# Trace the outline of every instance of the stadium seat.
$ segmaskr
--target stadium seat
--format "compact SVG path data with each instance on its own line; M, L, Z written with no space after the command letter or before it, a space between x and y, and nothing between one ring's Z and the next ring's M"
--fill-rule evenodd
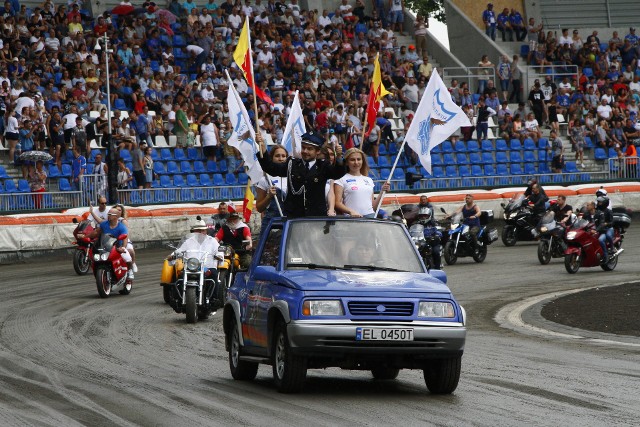
M200 181L200 185L203 186L212 186L212 182L211 179L208 174L204 173L199 175Z
M72 189L68 179L64 178L60 178L58 182L59 190L59 191L64 192L68 191L72 191Z
M187 148L187 158L192 161L199 160L201 157L198 149L194 147L191 147Z
M617 157L617 153L615 149L616 148L610 147L608 150L608 156L609 158L613 158Z
M494 159L492 153L490 152L482 152L482 163L485 164L492 164L494 163Z
M585 147L588 148L594 148L595 146L594 142L592 140L589 136L585 136Z
M494 151L495 149L493 143L489 140L482 140L481 147L482 151Z
M388 168L382 168L384 169L380 169L380 177L382 180L386 180L389 179L391 172L392 171Z
M445 174L447 178L454 178L458 177L458 170L456 166L450 165L445 167Z
M61 175L59 176L66 177L71 177L72 173L72 168L70 164L66 164L64 163L62 164Z
M507 176L509 175L509 171L506 164L498 164L496 168L496 174L499 176Z
M53 179L58 178L61 176L61 172L57 165L53 164L49 165L48 172L48 178ZM6 177L0 177L1 178L8 178L8 176Z
M247 185L249 178L247 174L243 172L240 172L238 175L238 183L242 185Z
M176 187L183 187L186 185L184 177L181 175L174 175L173 178L173 185Z
M441 166L443 165L442 156L441 154L432 152L431 155L431 159L432 165L437 166Z
M216 162L211 160L208 160L206 164L206 171L209 173L218 173L219 171L218 166Z
M457 164L462 165L468 164L469 162L469 161L466 154L464 153L457 153L456 156L456 160Z
M549 147L549 143L547 138L540 138L538 142L538 148L542 150L544 149L545 150Z
M599 46L601 52L606 52L608 48L608 43L604 42L601 42Z
M158 149L154 148L152 148L151 153L151 157L154 162L156 161L160 161L162 160L160 156Z
M442 153L442 144L438 144L440 145L437 145L431 149L431 153Z
M595 160L603 160L607 159L607 154L604 148L603 148L597 147L599 148L595 148L594 152L594 156Z
M367 162L369 166L371 169L378 168L378 164L377 164L372 156L367 156Z
M509 159L511 163L521 163L522 161L522 157L519 151L511 151L509 155Z
M517 163L512 163L510 166L510 173L513 175L522 175L523 173L522 167Z
M472 99L473 105L477 105L481 95L476 93L475 93L473 94L472 95Z
M454 147L455 151L459 153L463 153L467 152L467 148L465 145L464 141L460 140L456 142Z
M196 187L200 185L196 176L197 175L191 174L190 174L186 176L186 182L187 186L192 187Z
M503 139L497 139L496 142L496 151L508 151L509 149L507 144L505 140Z
M523 146L524 150L534 150L538 148L535 143L531 138L525 138Z
M174 34L173 37L173 46L178 47L182 47L186 46L186 40L184 36L180 34Z
M228 168L227 164L225 160L221 160L219 161L218 162L218 169L220 173L225 174L228 172Z
M187 160L187 158L183 149L181 148L175 148L173 154L176 161L180 161Z
M510 150L522 150L522 145L519 139L511 139L510 142Z
M391 165L387 157L385 156L380 156L378 159L378 166L381 168L390 168L391 166Z
M375 169L370 169L369 172L368 176L375 181L380 179L380 175L378 171Z
M177 162L173 161L169 161L168 163L167 161L167 173L170 174L179 174L180 172Z
M538 171L539 174L547 174L551 173L551 171L548 163L544 162L540 162L539 164Z
M473 164L471 167L471 176L478 177L480 177L484 175L484 174L483 170L481 166L476 164Z
M396 180L400 180L404 181L405 177L405 173L403 169L400 168L396 168L393 173L392 179Z
M433 167L432 170L432 177L435 178L444 178L444 172L442 168L443 167Z
M225 181L221 173L216 173L214 174L213 175L213 185L216 186L223 186L225 185Z
M467 143L467 151L471 153L472 152L477 152L481 149L480 148L478 141L474 140L469 140Z
M232 173L227 173L225 177L225 181L227 185L237 185L238 183L237 177Z
M18 180L17 191L23 193L27 193L31 191L30 188L28 181L24 179L20 179Z
M158 175L163 175L167 173L166 169L163 163L158 161L156 161L155 163L154 161L153 167L154 173L156 173Z
M546 162L547 160L547 151L545 150L539 150L538 153L538 161L541 162ZM550 158L549 160L551 160Z
M524 166L524 174L529 175L533 175L537 173L534 163L525 163Z
M184 160L180 162L180 169L182 174L188 174L193 173L193 169L191 164L192 163L187 160Z
M173 185L171 179L168 175L164 175L160 176L160 187L165 188L171 188Z
M484 166L484 172L485 176L495 176L496 174L496 170L493 164L488 164Z
M126 162L130 162L132 161L132 157L129 150L125 149L121 149L118 154L120 158L121 158Z
M162 148L160 151L160 155L162 160L165 161L169 161L174 160L173 156L170 149L166 148Z
M197 160L193 163L193 167L194 173L200 174L201 173L206 173L206 168L203 162L199 160Z
M114 103L113 106L115 109L123 111L127 110L127 106L124 100L120 98L117 98Z
M445 153L453 153L454 149L450 141L449 140L445 140L441 145L442 145L442 152Z
M536 160L535 156L534 151L524 151L523 161L526 162L535 162Z
M527 58L529 53L529 50L530 48L528 44L522 44L520 47L520 56L523 58Z
M380 144L379 147L379 152L378 150L379 155L384 156L388 154L386 147L384 144Z
M496 152L496 163L508 163L509 161L507 157L507 153L503 151L500 151Z
M475 165L483 163L482 158L480 153L476 152L471 152L469 155L469 163L473 165L475 164ZM490 153L486 153L490 155L492 154Z
M91 163L87 163L86 168L86 174L90 175L93 174L94 170L95 164Z
M453 154L451 153L445 153L443 157L443 163L445 166L450 165L454 165L457 163Z
M564 170L568 173L578 173L579 171L576 165L576 162L565 162Z
M388 153L391 155L397 155L398 151L398 148L396 144L394 143L390 143L389 146Z
M459 176L462 177L467 177L471 176L471 172L468 166L466 166L462 165L464 166L459 166L458 171Z

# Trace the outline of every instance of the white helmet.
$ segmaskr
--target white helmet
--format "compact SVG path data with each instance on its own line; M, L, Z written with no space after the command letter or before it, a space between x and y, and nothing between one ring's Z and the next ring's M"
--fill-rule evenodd
M192 224L191 228L191 232L195 231L206 230L208 229L207 224L202 220L200 216L198 216L196 222Z

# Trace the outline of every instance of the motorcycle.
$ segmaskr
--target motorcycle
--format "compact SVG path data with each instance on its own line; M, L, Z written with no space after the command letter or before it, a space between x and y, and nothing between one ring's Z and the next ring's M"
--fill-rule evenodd
M213 257L218 258L217 256L206 251L194 250L189 250L175 254L176 261L173 267L176 279L172 284L163 284L163 296L176 313L185 313L187 323L194 323L200 320L205 320L220 307L222 307L226 290L223 286L217 286L216 276L212 275L216 270L206 270L205 263ZM183 241L193 236L187 235ZM162 277L162 281L166 281L166 277Z
M608 248L609 256L605 259L603 250L598 240L598 234L592 233L594 225L582 217L578 218L571 226L567 232L565 238L565 242L568 246L564 253L564 260L565 268L569 274L573 274L577 273L581 267L594 267L599 266L606 271L611 271L615 269L617 265L619 257L623 252L622 244L626 230L630 225L632 219L625 213L613 213L614 243L613 248Z
M547 211L540 220L536 229L536 232L540 239L538 245L537 253L539 261L542 265L548 264L552 258L563 258L567 246L564 242L564 238L566 227L564 224L557 223L555 219L555 212L551 211ZM575 219L575 215L572 215L574 220L569 220L570 225Z
M95 231L90 220L86 219L79 222L75 217L72 222L77 224L73 232L73 235L76 240L72 244L76 246L73 257L73 266L77 275L87 275L90 269L93 256L93 250L96 240L89 238L85 236L93 231ZM85 237L80 238L78 236L81 232Z
M515 245L518 240L523 241L530 241L535 239L534 233L538 219L533 210L528 204L523 194L517 194L505 206L504 202L500 205L504 208L504 214L505 226L503 227L501 236L503 244L508 247Z
M464 257L471 256L475 262L480 263L485 260L487 253L487 247L498 239L498 233L495 228L486 226L493 220L493 210L482 211L480 218L480 230L477 235L477 247L474 248L472 237L469 231L469 226L463 223L463 216L461 212L454 215L451 219L451 229L448 231L449 239L444 246L444 254L445 262L449 265L454 265L459 257ZM441 207L441 211L446 214L445 210Z
M236 273L240 267L239 253L233 249L230 245L220 245L218 252L219 258L221 259L218 265L218 275L217 280L220 285L222 293L222 298L223 304L226 300L226 292L232 284Z
M437 226L437 222L433 220L433 213L431 208L424 206L419 208L417 217L409 228L409 233L425 264L429 270L433 268L441 269L441 264L442 248L441 243L442 231L438 230Z
M111 295L112 292L117 291L121 294L126 295L130 294L132 287L132 280L127 277L128 267L122 256L117 250L116 243L127 238L127 234L122 234L117 237L107 234L102 234L99 241L94 248L93 259L93 268L98 292L101 298L105 298Z

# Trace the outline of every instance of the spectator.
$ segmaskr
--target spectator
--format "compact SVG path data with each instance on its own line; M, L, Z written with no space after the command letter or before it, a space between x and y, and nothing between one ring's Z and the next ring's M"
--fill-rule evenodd
M495 67L488 58L488 55L483 55L477 65L479 69L478 72L479 76L478 77L478 89L477 93L483 94L487 84L487 82L490 78L489 76L494 73L491 72L494 71Z
M508 8L504 8L502 13L497 16L497 29L500 31L503 42L506 42L506 36L508 36L508 41L512 42L514 41L513 36L514 31L513 30L510 17L510 13ZM495 35L494 38L495 41Z
M552 168L553 172L557 173L561 173L564 167L564 149L562 141L557 135L556 131L551 131L549 139L549 143L551 147L552 151Z
M502 93L503 100L505 101L508 99L509 91L509 84L512 78L511 68L511 64L507 55L502 55L498 67L497 71L498 77L500 81L500 86Z
M572 146L572 151L575 151L576 155L576 163L580 162L579 163L582 168L584 168L584 157L583 153L584 151L585 137L586 133L585 126L580 123L580 120L576 119L572 123L570 135L570 139Z
M75 145L73 148L74 159L72 163L72 180L71 184L74 191L82 191L83 187L83 177L86 171L86 158L82 154L82 150L79 145Z
M512 28L516 36L516 40L519 42L523 41L527 35L527 29L524 23L524 19L523 19L521 14L516 10L512 8L510 12L509 19Z
M493 6L492 2L487 4L487 9L483 12L482 17L483 22L485 26L485 32L488 37L495 41L496 33L496 23L497 25L496 15L493 10ZM503 40L504 42L504 35Z

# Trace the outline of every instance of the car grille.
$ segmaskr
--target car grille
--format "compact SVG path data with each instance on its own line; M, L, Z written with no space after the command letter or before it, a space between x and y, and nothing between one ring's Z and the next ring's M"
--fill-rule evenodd
M414 302L373 302L351 301L348 304L348 308L351 315L356 316L412 316L414 309Z

